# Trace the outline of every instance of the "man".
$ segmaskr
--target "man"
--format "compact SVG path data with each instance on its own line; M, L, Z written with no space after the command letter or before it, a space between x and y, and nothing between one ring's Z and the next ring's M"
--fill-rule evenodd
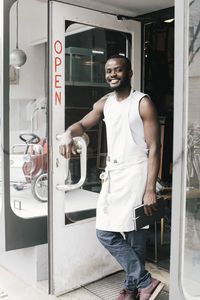
M155 187L157 175L159 167L160 147L159 132L159 124L156 112L153 104L148 96L137 91L132 90L130 81L132 76L131 62L123 56L115 55L108 59L105 66L105 78L113 92L105 96L95 103L92 111L87 114L83 119L69 127L64 134L59 149L60 152L65 158L70 159L71 152L75 155L75 150L73 141L73 137L82 135L85 131L98 123L103 117L106 124L108 149L107 164L105 171L104 181L97 205L97 217L96 221L97 237L107 250L111 253L124 269L127 277L124 283L124 288L121 292L117 300L130 300L139 299L141 300L154 299L162 289L163 285L160 281L152 278L149 272L145 270L145 240L146 229L135 231L133 220L133 207L140 205L143 201L146 215L151 215L156 205L156 198Z

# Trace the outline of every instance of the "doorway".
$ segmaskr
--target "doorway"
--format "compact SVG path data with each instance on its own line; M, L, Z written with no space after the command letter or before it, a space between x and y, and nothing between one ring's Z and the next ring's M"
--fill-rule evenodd
M165 205L166 215L157 226L151 225L147 241L147 258L154 261L161 267L169 271L170 261L171 227L171 203L172 181L173 142L173 118L174 96L174 8L162 10L161 11L139 17L143 20L142 30L143 34L142 49L143 49L142 62L143 67L142 82L142 90L149 95L154 103L158 113L161 127L161 155L160 168L158 176L157 185L159 190L158 194L165 198ZM156 233L158 237L154 237Z

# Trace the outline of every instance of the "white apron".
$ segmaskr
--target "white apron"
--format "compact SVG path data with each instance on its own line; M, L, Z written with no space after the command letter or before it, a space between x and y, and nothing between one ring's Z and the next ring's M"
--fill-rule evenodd
M137 101L138 105L134 106L138 108L137 115L139 112L139 101L145 95L141 93L131 91L130 96L119 103L116 99L115 94L111 94L106 101L104 108L104 112L107 134L108 154L107 165L105 171L104 180L97 204L96 228L102 230L120 232L126 232L134 230L133 213L134 206L141 205L146 185L147 175L147 150L137 145L134 140L131 132L129 118L129 113L131 110L132 101Z

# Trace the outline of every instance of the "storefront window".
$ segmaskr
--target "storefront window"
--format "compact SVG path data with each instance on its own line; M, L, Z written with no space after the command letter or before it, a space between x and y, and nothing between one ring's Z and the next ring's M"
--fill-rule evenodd
M13 3L10 13L10 97L9 101L10 107L10 173L10 204L13 211L19 216L23 218L27 218L43 216L47 215L47 193L48 189L47 168L47 117L46 119L47 104L47 40L44 39L47 31L47 15L46 2L21 1ZM16 47L17 43L19 48L25 53L27 58L24 64L20 67L16 66L12 58L12 54ZM16 33L16 25L18 25L18 36ZM31 11L30 16L27 16L27 11Z
M200 2L197 0L188 0L189 10L189 20L188 41L189 45L188 74L188 117L187 140L187 167L186 190L186 215L185 232L184 255L183 285L187 293L199 299L200 293L200 213L200 103L199 99L200 91L200 18Z

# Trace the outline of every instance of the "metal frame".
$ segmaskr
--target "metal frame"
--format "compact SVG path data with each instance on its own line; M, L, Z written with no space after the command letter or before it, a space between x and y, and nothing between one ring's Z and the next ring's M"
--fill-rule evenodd
M175 80L174 103L174 138L173 161L173 178L172 201L171 251L170 270L170 300L175 300L173 299L181 300L185 299L182 283L183 260L184 242L185 207L186 197L186 153L186 145L187 139L186 135L187 131L187 74L188 58L188 43L187 39L188 25L188 5L187 7L188 0L176 0L175 3Z
M1 96L2 122L2 166L3 172L2 177L3 181L2 186L3 190L2 201L2 210L1 214L3 217L2 221L5 233L5 249L6 251L39 245L47 242L47 217L39 217L28 219L23 219L17 216L13 211L10 205L10 182L9 143L9 51L10 9L16 0L2 0L1 3L3 11L3 18L2 22L3 28L1 46L2 51L1 54L1 63L2 67L0 71L1 73Z

